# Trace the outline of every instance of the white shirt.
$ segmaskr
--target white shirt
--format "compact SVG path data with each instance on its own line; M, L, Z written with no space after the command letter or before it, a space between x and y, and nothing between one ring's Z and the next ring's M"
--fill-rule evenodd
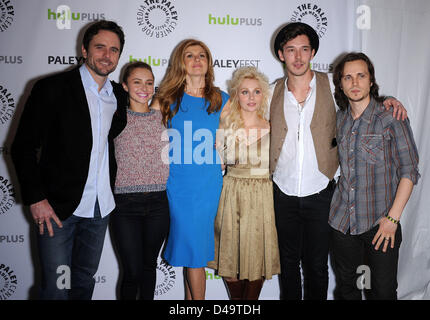
M109 80L106 81L99 93L98 89L98 85L89 72L85 63L79 69L88 104L91 121L92 133L92 147L88 175L81 200L73 215L81 217L90 218L94 217L94 211L96 200L98 198L101 216L105 217L115 208L115 204L110 184L109 159L108 136L113 116L117 108L117 101L111 84Z
M315 108L316 94L316 78L315 73L310 83L310 90L302 108L288 87L286 78L285 84L284 103L284 114L288 129L280 155L273 176L273 180L283 193L292 196L305 197L319 192L325 189L329 183L329 179L319 171L315 149L310 127ZM334 85L332 81L332 74L328 74L332 96L334 92ZM269 107L275 86L273 83L270 88L270 94ZM339 176L339 167L335 175ZM267 114L270 115L270 109Z

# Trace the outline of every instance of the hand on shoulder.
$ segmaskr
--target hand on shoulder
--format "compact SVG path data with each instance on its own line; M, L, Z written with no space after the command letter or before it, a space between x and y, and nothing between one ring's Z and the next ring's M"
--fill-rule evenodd
M156 110L160 110L160 105L158 99L154 98L151 103L150 108Z

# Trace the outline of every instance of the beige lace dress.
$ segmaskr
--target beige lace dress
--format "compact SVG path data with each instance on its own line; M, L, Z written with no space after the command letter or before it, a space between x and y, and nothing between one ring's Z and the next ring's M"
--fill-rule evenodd
M248 145L245 141L230 144L225 150L224 157L227 161L227 172L223 179L223 186L215 224L215 260L208 263L208 267L215 269L219 276L246 279L252 281L262 278L271 279L273 275L280 273L279 253L274 213L272 181L269 176L269 156L270 134L265 134L258 140Z

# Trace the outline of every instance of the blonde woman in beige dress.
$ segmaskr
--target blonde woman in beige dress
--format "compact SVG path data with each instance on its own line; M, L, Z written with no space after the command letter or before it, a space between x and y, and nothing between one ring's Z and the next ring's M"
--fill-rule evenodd
M217 149L220 154L226 174L223 179L223 186L215 224L215 260L208 263L209 267L217 270L218 275L222 276L225 282L232 300L257 300L265 279L271 279L273 275L280 273L279 253L274 214L272 182L269 175L269 158L270 124L263 118L267 108L267 101L269 86L267 78L254 67L244 67L236 70L229 84L230 105L221 112L220 128L217 135Z

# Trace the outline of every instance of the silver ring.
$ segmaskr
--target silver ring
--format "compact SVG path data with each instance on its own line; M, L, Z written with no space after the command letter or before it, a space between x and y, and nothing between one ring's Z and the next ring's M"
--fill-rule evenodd
M391 239L388 237L386 237L385 240L388 241Z
M43 224L43 220L39 220L38 223L39 226Z

